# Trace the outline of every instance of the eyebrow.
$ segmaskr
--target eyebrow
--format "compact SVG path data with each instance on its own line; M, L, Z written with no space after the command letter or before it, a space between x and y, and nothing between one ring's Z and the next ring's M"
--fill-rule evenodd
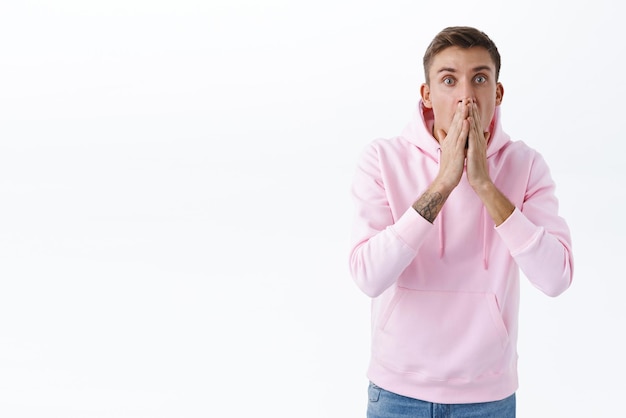
M482 65L473 68L472 71L475 72L483 71L487 71L491 72L492 71L491 67L490 67L486 65ZM455 73L458 71L454 68L450 67L443 67L437 71L437 74L444 72L448 72Z

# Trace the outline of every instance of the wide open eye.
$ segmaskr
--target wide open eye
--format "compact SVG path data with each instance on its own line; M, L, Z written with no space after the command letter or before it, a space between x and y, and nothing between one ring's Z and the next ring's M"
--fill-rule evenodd
M475 82L479 83L477 84L482 84L486 82L487 80L487 78L486 77L482 75L479 75L475 77Z
M453 85L455 81L454 80L452 77L446 77L443 79L443 83L446 85Z

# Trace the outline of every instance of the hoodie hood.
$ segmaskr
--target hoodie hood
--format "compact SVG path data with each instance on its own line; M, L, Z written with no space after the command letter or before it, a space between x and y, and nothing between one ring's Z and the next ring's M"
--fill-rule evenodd
M436 161L439 161L440 144L432 135L434 123L434 115L432 109L425 107L421 98L411 118L411 119L402 132L401 136L405 138L419 148L426 154ZM489 129L491 133L487 149L487 158L491 157L510 141L509 136L502 131L500 121L500 106L496 106L492 120Z

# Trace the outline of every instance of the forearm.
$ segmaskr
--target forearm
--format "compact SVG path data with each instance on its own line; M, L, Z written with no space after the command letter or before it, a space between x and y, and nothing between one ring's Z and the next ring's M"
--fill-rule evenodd
M432 224L439 213L450 194L453 188L446 185L436 180L412 205L413 209L418 212L421 216Z
M417 252L433 227L411 208L407 208L406 212L393 224L391 224L379 231L370 229L371 222L364 217L358 216L353 228L353 247L350 253L350 268L352 276L359 287L363 292L373 297L377 296L394 283L405 269L413 260Z
M545 223L550 227L538 226L520 211L516 209L506 221L500 226L496 230L509 249L516 262L529 280L536 287L549 296L558 296L570 286L573 275L573 259L570 232L564 220L558 216L554 216ZM536 217L534 213L530 216Z
M376 297L394 283L414 258L417 252L433 227L432 224L454 187L448 186L446 182L437 178L426 191L413 203L412 208L408 208L403 215L394 222L389 218L386 210L371 205L369 199L357 199L357 217L353 229L354 245L350 255L350 267L352 275L360 289L371 297Z
M493 220L496 226L501 225L514 211L515 207L505 195L491 182L487 182L482 185L474 188L475 191L483 203L488 213Z

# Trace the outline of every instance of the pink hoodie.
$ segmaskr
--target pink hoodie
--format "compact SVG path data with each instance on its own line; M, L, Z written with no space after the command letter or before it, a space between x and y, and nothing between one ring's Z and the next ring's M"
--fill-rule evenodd
M410 207L433 181L439 170L439 144L432 136L433 113L420 102L412 120L398 137L375 140L364 149L354 177L352 193L356 208L349 263L352 276L361 290L372 298L372 326L371 359L367 377L378 386L401 395L439 403L467 403L492 401L505 398L517 390L517 350L520 268L533 285L549 296L558 296L570 286L573 270L570 232L567 224L559 215L555 187L546 163L539 153L520 141L512 141L500 127L499 106L495 111L487 153L491 179L517 208L497 229L483 205L468 183L465 174L432 225Z

